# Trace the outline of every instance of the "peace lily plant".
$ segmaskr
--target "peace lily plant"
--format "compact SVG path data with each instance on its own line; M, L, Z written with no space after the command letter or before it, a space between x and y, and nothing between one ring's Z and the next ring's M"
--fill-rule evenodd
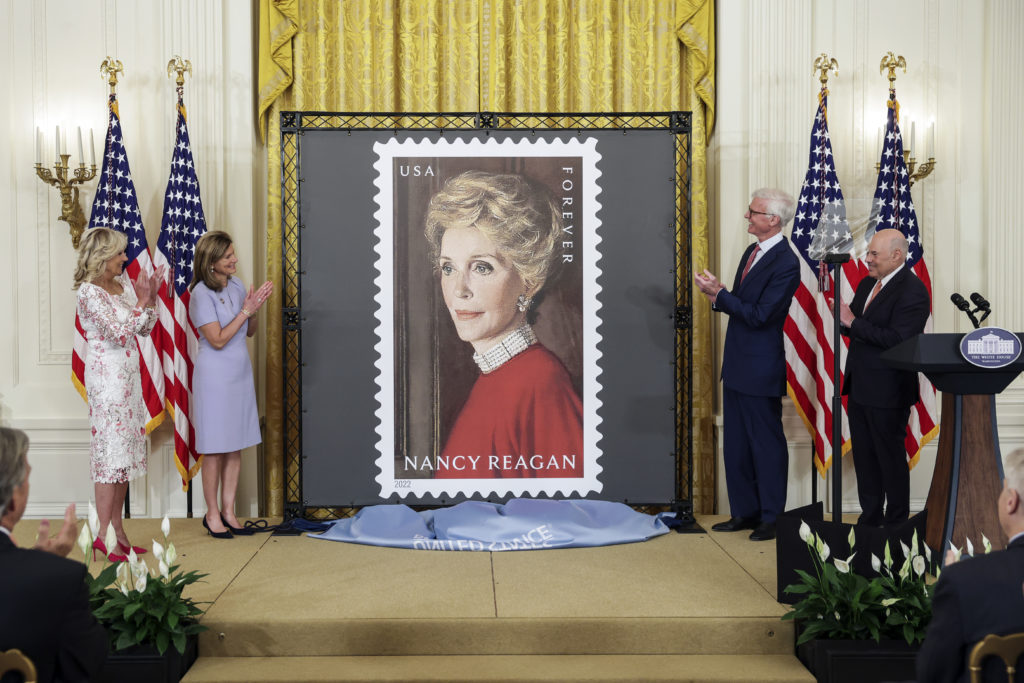
M852 568L855 543L854 528L850 529L848 540L851 554L845 560L833 557L830 563L831 549L804 521L799 532L811 555L815 574L797 570L800 581L785 588L787 593L803 596L782 619L799 621L803 627L797 644L816 639L849 639L858 640L905 639L909 645L923 641L931 615L931 597L934 590L934 581L929 575L938 576L939 570L927 545L919 542L916 529L909 547L900 540L903 562L896 567L887 540L882 559L871 554L871 566L878 575L869 579L855 573ZM968 540L968 553L973 555L973 548ZM961 553L954 548L957 559ZM986 548L992 547L985 538Z
M174 544L169 540L170 522L165 515L161 525L163 543L153 540L152 552L159 565L154 571L131 550L127 562L110 563L105 557L106 566L94 577L87 571L86 577L93 614L109 633L113 650L121 650L136 645L153 644L162 656L171 643L179 653L184 653L187 637L207 629L196 621L205 611L194 599L182 595L184 588L208 575L194 571L184 572L175 563L178 556ZM94 504L90 502L88 521L83 527L77 542L85 557L85 563L89 565L93 541L99 535L99 520ZM105 535L105 547L117 548L117 540L112 524L108 524Z

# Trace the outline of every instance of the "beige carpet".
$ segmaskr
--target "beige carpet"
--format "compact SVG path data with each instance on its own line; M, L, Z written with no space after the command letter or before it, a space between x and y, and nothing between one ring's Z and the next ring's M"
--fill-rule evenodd
M779 621L786 608L775 601L775 545L749 541L746 533L668 534L643 543L597 548L489 553L401 550L265 534L220 541L208 536L198 520L173 519L171 536L183 567L210 574L190 595L211 603L203 622L210 630L201 635L199 660L187 681L298 680L606 680L811 681L794 657L792 623ZM126 529L135 544L149 546L153 537L163 542L158 520L127 520ZM28 520L17 526L17 542L30 546L37 523ZM704 529L725 517L700 517ZM478 676L460 677L466 667L477 668Z

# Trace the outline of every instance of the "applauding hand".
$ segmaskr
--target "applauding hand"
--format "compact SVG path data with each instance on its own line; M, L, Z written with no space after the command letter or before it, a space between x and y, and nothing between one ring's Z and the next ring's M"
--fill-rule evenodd
M61 528L56 537L49 538L50 521L43 519L39 525L37 541L34 548L52 553L65 558L74 546L77 534L77 524L75 514L75 505L72 503L67 506Z
M250 317L256 313L270 296L273 290L273 285L271 281L267 281L257 290L250 286L249 291L243 303L242 312Z
M148 276L144 273L140 273L138 278L134 281L134 285L139 307L153 306L156 302L158 290L166 272L166 266L159 266L152 276Z

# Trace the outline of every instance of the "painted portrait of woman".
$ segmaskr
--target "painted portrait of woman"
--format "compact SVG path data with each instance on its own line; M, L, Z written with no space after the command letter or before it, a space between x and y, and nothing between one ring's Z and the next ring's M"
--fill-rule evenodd
M429 202L423 229L444 307L451 326L464 345L438 352L465 354L465 363L475 364L477 376L464 403L459 408L436 461L435 478L473 478L580 477L583 472L583 403L566 368L558 357L539 342L531 324L561 256L558 249L565 239L562 212L546 188L520 174L469 170L449 178Z

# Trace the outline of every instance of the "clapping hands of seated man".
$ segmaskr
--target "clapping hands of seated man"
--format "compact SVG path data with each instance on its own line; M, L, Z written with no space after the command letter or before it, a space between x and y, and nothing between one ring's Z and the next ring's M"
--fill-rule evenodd
M39 524L36 543L33 547L38 550L45 551L61 557L66 557L74 547L77 539L76 505L72 503L66 507L62 524L56 536L50 537L50 520L42 519Z

